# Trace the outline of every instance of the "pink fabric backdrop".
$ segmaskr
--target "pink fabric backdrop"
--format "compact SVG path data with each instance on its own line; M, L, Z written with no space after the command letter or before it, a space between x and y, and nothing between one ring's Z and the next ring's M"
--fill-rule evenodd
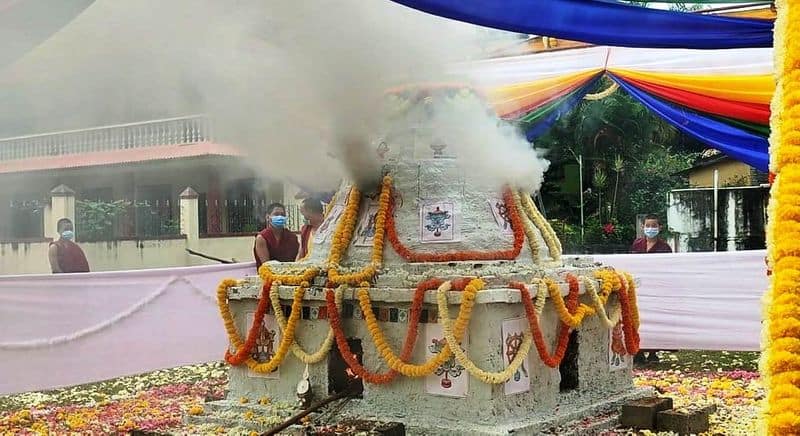
M215 286L224 277L240 278L255 273L254 264L242 264L67 275L0 276L0 395L10 393L72 385L181 365L221 359L227 343L214 298ZM633 273L639 282L642 347L662 349L759 350L761 310L760 299L767 285L764 261L765 251L594 256L595 260Z

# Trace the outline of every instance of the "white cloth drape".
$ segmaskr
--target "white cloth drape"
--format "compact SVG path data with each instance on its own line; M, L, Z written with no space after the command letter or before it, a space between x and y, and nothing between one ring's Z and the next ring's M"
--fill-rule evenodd
M63 275L0 276L0 394L51 388L106 379L168 367L221 359L227 341L215 302L215 289L221 279L227 277L239 278L256 273L254 264L243 264ZM638 290L643 348L668 349L759 350L761 307L760 298L767 285L763 251L595 256L595 260L632 273L640 284Z

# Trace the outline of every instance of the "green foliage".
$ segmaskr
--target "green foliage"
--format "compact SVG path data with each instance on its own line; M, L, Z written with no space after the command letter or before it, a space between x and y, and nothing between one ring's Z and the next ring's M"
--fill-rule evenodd
M689 168L704 147L696 141L683 135L621 90L599 101L583 101L570 113L558 120L548 133L534 144L537 149L544 149L551 163L542 190L549 216L578 227L580 223L580 194L573 192L565 192L561 188L567 173L565 167L574 166L578 156L583 157L584 203L586 243L603 244L630 243L635 234L636 215L646 213L655 213L665 218L667 206L667 194L670 190L687 186L685 178L676 174ZM593 92L605 89L611 83L605 78ZM611 223L616 230L611 234L604 233L602 227Z
M114 239L114 227L118 218L126 213L133 202L126 200L105 201L79 200L76 203L76 232L81 241L90 241L109 240Z

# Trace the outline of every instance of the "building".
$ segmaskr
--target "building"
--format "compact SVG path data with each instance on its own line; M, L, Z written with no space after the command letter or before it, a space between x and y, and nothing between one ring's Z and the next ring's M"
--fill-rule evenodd
M182 117L68 131L0 139L0 184L13 187L0 193L0 273L5 274L49 272L46 250L50 240L57 237L55 224L59 218L68 217L75 221L77 241L86 249L93 270L103 270L192 265L203 261L185 253L186 247L204 251L213 256L246 260L251 259L253 234L263 228L266 205L275 201L295 203L295 189L280 182L259 179L253 169L248 167L237 148L214 142L210 120L202 116ZM188 188L197 193L197 237L207 242L189 241L181 225L180 195ZM298 229L301 221L296 204L289 204L290 228Z

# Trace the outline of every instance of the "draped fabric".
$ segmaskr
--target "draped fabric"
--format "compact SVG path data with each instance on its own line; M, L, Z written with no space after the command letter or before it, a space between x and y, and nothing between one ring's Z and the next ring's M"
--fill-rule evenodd
M592 88L599 80L601 76L597 74L594 78L584 85L546 106L534 111L518 120L520 125L524 132L528 141L532 141L547 132L550 127L563 115L571 111Z
M768 172L768 142L766 138L751 133L731 126L714 118L704 116L681 107L666 102L650 95L612 74L613 79L634 98L684 133L692 136L706 144L718 149L732 158L746 163L761 171Z
M527 0L492 0L474 1L452 0L392 0L398 3L431 14L488 27L521 33L542 35L597 44L628 47L712 49L756 47L771 47L773 43L773 21L767 20L723 17L644 8L610 1L564 0L533 1Z

